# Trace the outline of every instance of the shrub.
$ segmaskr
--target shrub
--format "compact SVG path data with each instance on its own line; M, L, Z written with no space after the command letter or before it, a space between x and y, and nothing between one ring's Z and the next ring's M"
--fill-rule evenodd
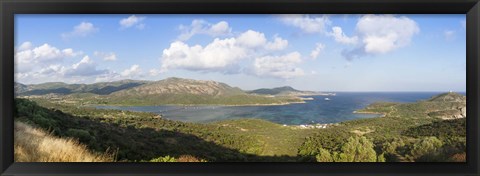
M150 160L150 162L177 162L177 160L173 157L166 155L168 156L162 157L160 157Z

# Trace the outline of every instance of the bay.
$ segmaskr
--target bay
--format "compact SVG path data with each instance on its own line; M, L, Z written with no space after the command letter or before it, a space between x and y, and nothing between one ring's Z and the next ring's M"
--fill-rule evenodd
M370 104L376 102L398 102L403 103L414 102L427 99L433 96L440 94L442 92L337 92L335 96L306 96L314 99L312 100L307 100L306 103L270 106L96 106L96 108L105 109L112 109L133 111L148 112L160 114L164 118L186 122L205 123L222 120L245 118L255 118L267 120L276 123L289 125L338 123L339 122L362 118L370 118L380 116L373 114L362 114L352 113L357 110L364 108Z

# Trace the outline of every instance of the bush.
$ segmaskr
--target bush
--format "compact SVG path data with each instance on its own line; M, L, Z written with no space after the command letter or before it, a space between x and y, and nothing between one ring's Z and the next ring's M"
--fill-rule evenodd
M177 162L177 160L173 157L166 155L168 156L163 157L159 157L151 160L148 162Z
M79 139L79 141L85 143L89 143L91 140L92 139L90 133L87 131L79 129L68 129L66 133L67 136L72 137Z

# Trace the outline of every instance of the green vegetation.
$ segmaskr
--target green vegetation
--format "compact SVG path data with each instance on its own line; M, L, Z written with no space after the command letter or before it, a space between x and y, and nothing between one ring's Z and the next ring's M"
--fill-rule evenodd
M342 144L339 151L333 151L333 154L331 151L321 148L320 148L319 152L316 156L316 161L319 162L377 162L377 158L379 162L385 162L383 155L384 154L377 156L374 148L374 144L364 136L360 137L354 137L348 138L346 143Z
M262 120L254 119L248 119L225 121L209 124L186 123L159 118L156 114L115 110L105 110L56 104L43 100L38 102L41 106L34 102L23 99L16 99L17 110L15 114L16 119L52 131L54 136L76 138L82 143L88 146L90 150L97 152L111 150L116 151L118 161L146 161L167 155L177 158L184 155L190 155L200 160L215 161L297 161L296 150L303 140L304 136L311 134L313 130L303 129L295 129L291 127L286 127Z
M384 114L384 117L354 120L340 123L341 124L332 128L323 129L315 134L307 138L298 151L299 156L302 156L305 161L329 161L331 156L332 161L343 160L351 161L351 158L341 156L342 146L353 136L363 136L369 139L373 142L375 150L378 156L377 161L384 160L388 162L403 161L401 162L420 161L449 161L451 160L460 161L466 150L465 144L466 126L465 127L466 119L445 120L436 116L431 116L432 112L445 111L451 110L452 113L446 115L455 116L465 105L465 97L454 93L447 93L440 96L436 96L429 100L406 104L382 102L372 104L364 109L357 111L359 113L377 113ZM337 156L332 152L337 152ZM426 153L425 150L431 150ZM364 151L366 155L369 152Z
M243 119L222 121L205 124L188 123L163 119L158 114L74 106L41 98L29 100L25 99L15 99L16 107L15 116L16 120L50 131L56 137L77 139L81 144L87 146L90 151L97 153L112 151L116 154L116 161L188 162L247 161L274 161L339 162L400 162L447 161L464 162L466 147L466 122L465 118L444 121L445 117L454 119L465 105L463 97L447 93L447 98L437 96L430 100L404 104L396 103L375 103L357 112L364 113L382 113L384 117L351 120L323 129L303 129L281 125L258 119ZM431 113L452 111L439 117ZM221 84L209 83L223 87ZM231 96L245 96L241 94Z

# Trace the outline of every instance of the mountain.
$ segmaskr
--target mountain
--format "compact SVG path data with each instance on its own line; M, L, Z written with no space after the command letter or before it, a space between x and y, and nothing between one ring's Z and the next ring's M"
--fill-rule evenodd
M160 81L152 82L139 86L115 92L107 96L104 100L109 104L136 105L153 105L176 104L190 105L195 104L239 105L254 104L286 104L290 102L302 102L299 98L293 97L287 97L277 98L260 95L253 95L245 92L239 88L230 86L224 83L212 81L197 80L172 77Z
M17 82L14 83L14 88L15 94L18 94L28 91L28 86Z
M129 89L124 90L113 93L112 96L120 96L143 95L148 95L171 94L181 94L204 95L214 96L235 95L240 95L245 94L241 89L232 87L224 83L217 82L213 81L206 81L200 80L186 79L173 77L158 81L153 82Z
M280 87L268 89L266 88L258 89L250 91L247 92L253 94L266 95L288 95L293 96L312 95L318 95L322 93L311 91L301 91L293 88L289 86L283 86L285 87Z
M122 90L127 89L138 86L148 83L148 81L126 80L119 80L121 81L107 82L103 82L91 84L69 84L61 82L52 82L39 84L25 85L18 83L15 84L15 89L19 95L42 95L54 93L55 94L60 94L64 95L78 93L91 93L101 95L107 95L113 92Z

